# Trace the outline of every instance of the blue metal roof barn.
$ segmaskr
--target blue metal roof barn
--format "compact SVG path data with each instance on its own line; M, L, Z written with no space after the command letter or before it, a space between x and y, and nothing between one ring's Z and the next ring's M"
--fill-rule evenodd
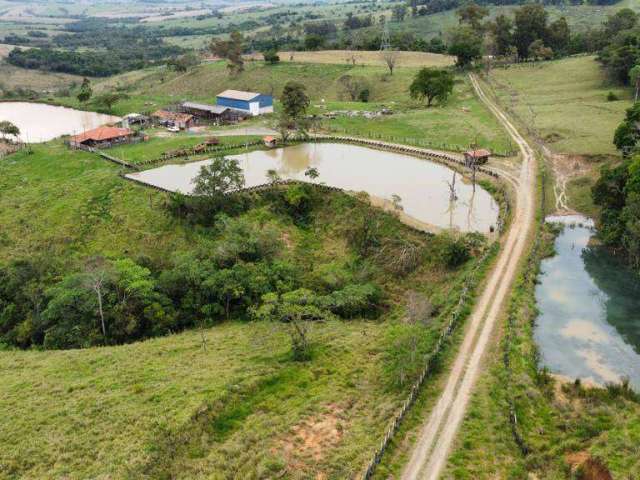
M216 105L221 106L248 113L254 116L273 112L273 100L272 96L254 92L249 92L234 90L227 90L217 95Z

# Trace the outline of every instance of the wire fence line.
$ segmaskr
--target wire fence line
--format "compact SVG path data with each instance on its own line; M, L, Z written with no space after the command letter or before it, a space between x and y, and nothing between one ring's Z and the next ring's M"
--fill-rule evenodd
M460 153L467 151L471 147L458 144L434 141L424 138L409 137L403 136L385 135L377 132L369 131L355 131L339 127L331 126L328 130L332 133L339 133L345 135L354 135L374 139L396 143L403 143L409 145L414 145L426 148L430 148ZM492 155L500 157L511 157L517 155L517 152L512 145L509 149L492 149Z
M464 316L464 310L471 295L479 282L478 273L496 249L491 247L486 249L483 255L470 273L466 278L457 303L454 308L445 329L441 333L433 351L425 357L425 364L420 374L412 386L410 391L400 409L391 421L380 444L376 449L366 467L362 479L369 480L373 475L391 441L399 429L404 419L416 400L427 377L432 374L439 358L443 352L449 339Z

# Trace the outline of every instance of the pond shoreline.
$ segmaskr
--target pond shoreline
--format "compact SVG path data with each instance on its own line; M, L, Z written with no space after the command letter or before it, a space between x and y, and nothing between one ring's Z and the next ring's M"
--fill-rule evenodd
M432 225L438 229L456 228L462 231L479 231L487 234L498 229L500 206L490 193L479 186L475 188L463 179L455 184L457 198L451 202L448 183L457 175L456 169L444 162L434 161L425 154L420 158L410 152L371 148L367 145L325 141L319 142L299 143L295 145L271 150L256 150L228 157L238 160L245 173L247 188L260 188L272 184L265 173L271 169L276 170L282 180L306 181L303 171L312 166L320 171L318 182L345 191L366 191L369 195L389 202L395 196L399 197L401 205L396 208L422 225ZM127 179L154 186L166 191L190 194L199 169L211 161L206 159L197 162L167 165L126 175Z

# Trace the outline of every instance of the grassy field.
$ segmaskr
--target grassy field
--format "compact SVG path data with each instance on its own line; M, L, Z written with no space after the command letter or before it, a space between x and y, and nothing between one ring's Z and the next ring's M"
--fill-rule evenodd
M60 142L32 146L35 152L30 155L23 151L0 161L0 188L4 194L0 197L0 222L3 226L0 236L0 261L8 261L40 253L67 259L71 263L81 257L94 254L117 255L126 252L131 256L145 255L160 261L170 251L180 247L184 248L191 244L190 233L171 220L161 208L166 196L156 191L139 187L117 177L118 167L94 155L79 151L71 151Z
M159 160L164 152L194 147L194 146L204 142L207 136L180 133L167 137L161 137L153 136L149 141L136 144L119 146L109 149L108 153L113 156L133 164L142 163L154 160ZM250 142L261 139L261 136L246 136L235 136L219 137L220 145L240 145L246 142Z
M505 69L494 69L491 74L490 82L501 103L515 113L522 122L534 128L553 151L559 153L586 155L615 154L615 148L612 143L614 130L623 118L625 110L631 106L631 93L629 89L612 86L594 57L582 56L544 63L515 65ZM607 93L613 91L621 100L611 102L607 101Z
M381 380L387 324L356 321L319 324L312 334L318 346L313 361L303 364L289 361L286 333L269 324L228 323L203 332L209 347L204 351L200 332L191 332L123 347L67 352L0 352L2 410L13 414L3 417L0 438L0 474L9 478L99 478L191 478L266 478L285 474L287 478L308 478L325 472L331 478L347 478L358 472L380 437L389 416L398 405L399 392L389 392ZM166 451L173 437L188 440L174 451Z
M230 77L223 61L203 65L185 74L178 74L155 69L129 73L95 84L96 91L119 88L128 92L130 98L115 105L114 113L122 115L133 111L144 112L185 100L215 102L215 94L227 88L273 93L277 97L286 81L294 80L304 84L311 99L313 112L320 113L331 110L378 110L383 106L392 107L395 115L372 120L363 118L341 116L334 120L324 122L325 127L343 133L380 136L414 144L416 140L427 141L435 147L461 149L473 143L503 152L511 149L509 138L496 121L476 99L466 77L459 76L452 96L446 105L426 108L409 97L408 88L419 68L402 66L391 77L385 67L329 64L283 63L270 67L261 62L248 62L244 72L235 77ZM343 74L364 78L370 86L372 102L366 103L346 101L339 79ZM78 101L74 97L60 99L65 104L78 107Z
M334 50L324 50L322 51L307 51L297 52L283 51L278 53L282 62L288 62L322 64L351 64L354 57L356 61L356 65L377 66L387 66L379 51L356 51ZM423 52L404 52L398 52L397 63L397 67L441 67L452 66L455 62L455 58L450 56ZM261 60L263 55L254 55L249 58Z
M33 90L40 92L51 93L58 89L71 87L74 84L79 85L82 81L82 77L66 74L43 72L35 70L29 70L17 67L4 63L0 59L0 90L7 89L24 88Z
M417 108L415 104L410 108L400 109L393 115L370 119L362 117L339 117L325 122L326 128L340 132L345 132L374 138L378 136L405 143L418 145L428 144L435 148L447 150L464 150L474 143L482 147L503 153L514 150L509 138L496 122L494 118L477 99L467 78L459 77L454 89L454 93L445 106L435 106L431 108Z

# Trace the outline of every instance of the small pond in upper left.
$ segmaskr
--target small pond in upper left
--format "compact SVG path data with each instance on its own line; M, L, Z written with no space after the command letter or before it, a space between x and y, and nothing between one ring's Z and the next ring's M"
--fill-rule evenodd
M21 133L19 138L24 142L33 143L45 142L64 135L73 135L109 123L117 122L121 119L115 116L77 110L69 108L39 103L21 102L0 102L0 121L8 120L19 128Z

